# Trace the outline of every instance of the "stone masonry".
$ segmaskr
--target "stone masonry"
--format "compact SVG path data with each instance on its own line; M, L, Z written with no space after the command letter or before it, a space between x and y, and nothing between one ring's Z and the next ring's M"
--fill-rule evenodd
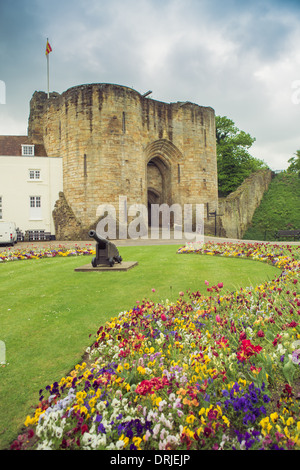
M259 206L264 194L267 190L272 179L273 175L272 171L268 169L263 169L251 174L237 189L237 190L231 193L225 198L219 198L219 217L217 218L218 224L218 236L235 239L242 239L244 234L251 223L255 211Z
M118 212L119 196L127 196L127 206L134 204L143 204L147 207L154 203L181 204L209 204L209 210L217 210L218 202L216 145L215 130L215 114L213 109L188 102L164 103L144 96L132 89L124 86L109 84L88 84L71 88L61 94L51 93L49 99L45 92L34 92L30 104L30 114L28 128L28 137L36 144L43 144L49 157L63 157L63 191L53 213L57 233L60 239L71 239L74 228L86 239L87 230L97 222L97 207L104 203L113 204Z

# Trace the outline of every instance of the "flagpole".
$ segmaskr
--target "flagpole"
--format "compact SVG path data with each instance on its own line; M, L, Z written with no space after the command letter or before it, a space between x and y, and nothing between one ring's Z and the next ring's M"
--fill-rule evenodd
M49 99L49 55L47 55L47 87L48 93L47 91L47 96Z
M49 54L48 52L46 56L47 58L47 87L48 93L47 91L47 96L49 99ZM47 45L48 43L48 37L47 39Z

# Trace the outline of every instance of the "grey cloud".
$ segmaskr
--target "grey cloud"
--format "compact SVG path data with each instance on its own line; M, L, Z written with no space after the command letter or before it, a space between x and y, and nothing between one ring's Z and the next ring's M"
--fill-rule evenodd
M50 3L33 0L13 0L0 3L0 78L7 83L7 104L0 107L0 133L7 132L9 121L16 124L10 130L27 128L29 101L35 90L46 90L46 69L45 48L47 35L54 51L50 54L50 89L61 92L74 85L93 82L110 82L132 87L141 92L153 89L152 98L167 102L187 100L203 105L212 106L218 114L226 115L234 120L238 126L257 138L256 146L271 166L281 160L284 167L283 148L287 149L287 160L298 137L297 129L292 124L299 119L300 106L292 106L287 92L283 93L282 87L290 87L290 82L300 78L297 74L299 67L295 60L300 33L296 20L300 10L298 2L286 1L253 1L249 2L212 0L108 0L83 2L54 0ZM285 57L290 61L286 68L280 66Z

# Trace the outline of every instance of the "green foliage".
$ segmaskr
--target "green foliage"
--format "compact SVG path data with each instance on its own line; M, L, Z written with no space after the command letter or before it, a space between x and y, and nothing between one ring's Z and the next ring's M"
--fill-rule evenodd
M268 190L264 195L260 205L256 210L253 217L251 226L244 235L243 239L270 240L274 240L276 231L285 229L290 230L300 228L300 180L297 173L289 172L282 172L275 176L269 186Z
M297 150L297 151L294 157L290 158L288 161L290 164L287 170L287 172L292 173L296 173L300 178L300 150Z
M240 130L235 126L234 122L225 116L216 116L216 131L217 153L219 196L225 196L237 189L249 175L263 168L267 168L267 165L262 161L251 156L248 150L256 140L250 134Z

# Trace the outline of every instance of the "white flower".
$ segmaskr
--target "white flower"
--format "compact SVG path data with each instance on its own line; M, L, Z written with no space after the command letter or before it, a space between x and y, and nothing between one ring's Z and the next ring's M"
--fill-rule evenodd
M116 450L116 447L114 443L112 443L107 447L105 448L108 450Z
M113 408L120 405L119 399L118 401L116 398L114 398L111 403L111 405Z
M123 440L119 440L116 444L116 445L117 450L119 450L123 448L124 446L124 442Z
M63 432L63 428L59 427L56 427L55 430L55 434L58 439L60 439L62 436Z
M106 409L106 403L102 401L99 401L96 406L96 407L98 411L102 411Z
M164 407L167 403L165 400L161 400L159 403L159 411L162 411Z
M37 450L52 450L53 448L53 444L51 440L47 440L43 442L38 444Z
M153 437L156 438L159 432L160 428L160 423L158 423L158 425L157 423L153 429Z

